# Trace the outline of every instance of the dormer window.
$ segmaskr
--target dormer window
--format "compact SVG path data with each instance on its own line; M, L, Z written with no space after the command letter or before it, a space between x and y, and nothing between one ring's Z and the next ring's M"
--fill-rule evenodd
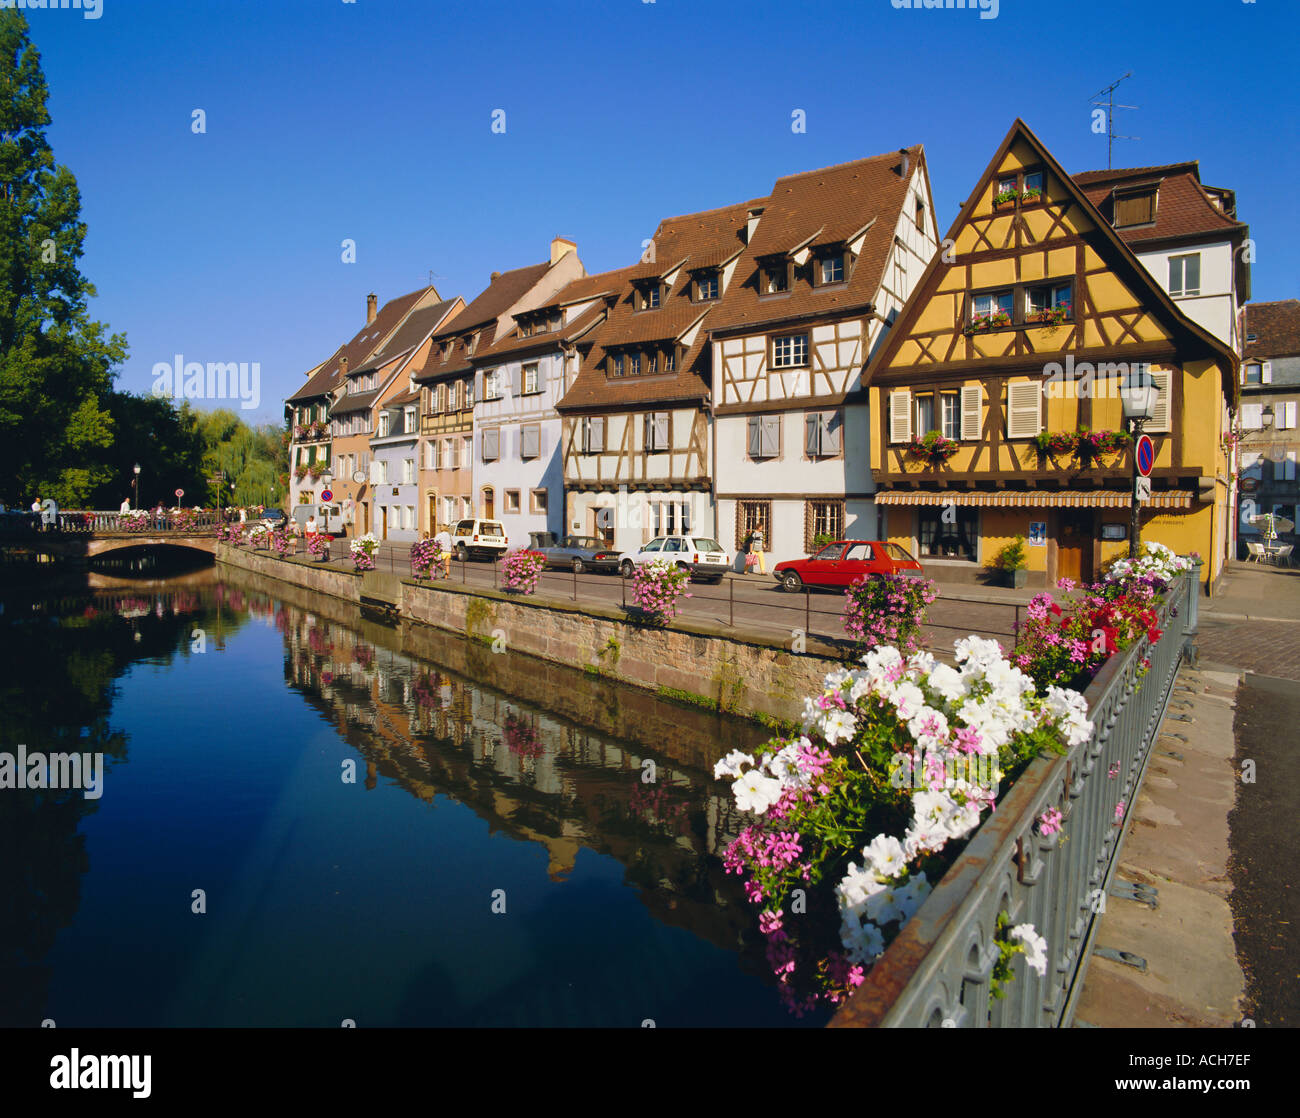
M1045 178L1042 170L1027 170L1001 176L998 180L993 199L994 209L1015 204L1031 204L1041 201L1044 194Z
M392 417L391 413L387 411L380 412L379 423L378 438L386 438L390 433Z
M788 291L790 285L789 260L783 259L769 261L763 265L761 275L761 294L775 294Z
M1141 189L1117 192L1114 198L1113 223L1116 228L1149 225L1155 223L1157 199L1157 189L1153 186Z
M675 371L675 359L676 353L674 348L670 348L665 351L664 358L664 373L670 373Z
M698 272L695 278L695 298L697 302L711 301L719 299L719 277L717 271Z
M842 251L833 254L820 257L816 265L815 275L818 286L840 283L845 281L845 255Z
M475 334L465 336L464 342L467 355L473 355L476 345L478 335Z
M629 355L629 375L636 376L641 375L642 365L642 356L640 352L635 352Z
M615 354L611 356L610 375L614 377L622 377L624 374L624 358L622 354Z

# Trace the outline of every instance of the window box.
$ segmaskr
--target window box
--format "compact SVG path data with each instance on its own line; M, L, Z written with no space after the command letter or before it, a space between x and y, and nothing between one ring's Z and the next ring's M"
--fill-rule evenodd
M1042 325L1059 326L1068 319L1072 317L1072 306L1067 303L1063 303L1031 312L1027 317L1028 322Z
M1008 189L995 194L993 201L993 206L995 210L1008 206L1014 205L1019 199L1020 195L1018 191L1014 189Z
M973 314L971 322L966 326L964 333L969 334L984 333L996 328L1013 325L1011 315L1005 311L999 310L991 312Z
M920 438L913 438L908 447L909 452L915 456L921 458L930 466L937 466L943 464L957 452L959 445L956 441L946 437L938 430L931 430Z

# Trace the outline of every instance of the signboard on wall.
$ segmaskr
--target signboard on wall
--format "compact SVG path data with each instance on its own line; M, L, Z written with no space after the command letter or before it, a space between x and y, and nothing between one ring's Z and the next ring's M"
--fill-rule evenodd
M1028 543L1033 546L1046 546L1046 522L1041 521L1029 522L1029 530L1026 538Z

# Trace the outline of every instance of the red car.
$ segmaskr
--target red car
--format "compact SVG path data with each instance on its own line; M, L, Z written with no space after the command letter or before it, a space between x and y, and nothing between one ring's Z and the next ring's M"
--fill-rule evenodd
M773 574L786 592L799 592L804 586L846 589L859 577L896 573L915 576L923 575L923 566L905 550L897 545L880 541L841 540L833 542L809 558L781 562L774 567Z

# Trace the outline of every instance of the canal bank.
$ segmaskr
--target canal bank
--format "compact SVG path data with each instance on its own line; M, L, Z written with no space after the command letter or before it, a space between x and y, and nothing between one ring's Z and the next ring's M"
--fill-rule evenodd
M467 642L495 652L513 651L709 709L768 722L789 722L801 717L804 696L821 692L825 674L842 666L853 650L851 642L812 637L795 627L784 645L758 634L679 617L666 630L639 625L627 619L622 610L535 595L522 596L446 582L423 583L386 572L355 572L218 544L217 563L257 573L391 616L396 621L414 622L465 638Z

